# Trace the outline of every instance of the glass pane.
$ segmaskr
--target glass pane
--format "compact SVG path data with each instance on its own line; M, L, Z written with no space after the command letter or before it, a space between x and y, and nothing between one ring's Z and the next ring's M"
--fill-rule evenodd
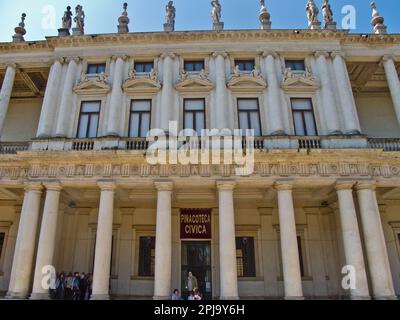
M194 110L199 110L203 111L204 109L204 100L200 99L195 99L197 100L185 100L184 103L185 107L185 111Z
M241 71L252 71L254 69L254 65L255 65L254 61L242 61L238 60L237 62L236 60L235 66L237 65Z
M80 138L86 138L87 131L88 125L89 115L85 114L83 114L80 116L78 132L77 137Z
M304 60L287 60L286 63L286 68L291 68L291 70L296 71L304 71L305 69L305 64Z
M241 130L242 128L242 134L245 135L246 133L246 129L251 129L248 126L248 116L247 112L239 112L239 126Z
M201 135L201 130L204 129L205 129L204 117L204 113L202 112L197 112L196 115L196 130L198 135Z
M291 100L292 104L292 109L295 110L312 110L312 104L311 99L305 99L297 98Z
M258 110L258 100L256 99L238 99L238 104L239 110Z
M89 74L93 74L97 73L97 65L88 65L87 73Z
M143 113L142 115L142 119L140 137L147 137L147 133L149 132L150 128L150 114L148 113Z
M197 62L195 65L195 71L200 72L203 68L204 70L204 62Z
M149 100L133 100L131 104L131 111L150 111L151 109L151 101Z
M82 112L100 112L100 102L98 101L90 101L88 102L83 102L82 105Z
M104 64L100 64L99 66L98 64L97 73L101 74L99 73L105 73L105 69L106 65Z
M99 116L98 114L93 114L95 115L91 115L90 120L90 124L88 137L91 138L97 137L97 132Z
M131 114L130 125L130 130L129 137L133 138L134 137L138 137L139 135L139 114L135 113L133 113Z
M302 136L306 135L304 126L303 122L302 113L300 112L293 112L294 121L295 131L296 135L298 136Z
M183 129L194 129L193 126L193 113L189 112L185 112L185 128Z
M139 276L145 276L147 277L154 276L154 264L155 242L155 238L153 237L140 237L139 242Z
M312 112L306 112L304 113L306 125L307 135L312 136L317 136L317 133L315 125L315 121L314 116Z
M251 112L250 116L251 128L252 129L254 129L254 132L255 136L261 136L261 131L260 124L259 113L257 112Z

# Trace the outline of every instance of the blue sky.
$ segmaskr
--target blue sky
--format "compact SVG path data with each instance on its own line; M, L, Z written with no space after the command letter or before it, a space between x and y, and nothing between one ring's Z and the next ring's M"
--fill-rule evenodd
M78 2L83 5L86 16L86 34L114 33L117 29L117 20L121 13L123 0L78 0L74 2L55 0L0 0L0 11L2 17L0 21L0 42L10 41L14 31L14 27L18 24L22 11L27 14L26 25L27 33L25 40L40 40L47 36L56 35L61 23L61 18L66 6L70 5L73 9ZM166 0L127 0L129 5L128 10L131 21L130 26L131 31L145 32L162 30L164 18ZM307 21L305 13L306 0L266 0L267 6L271 13L272 27L276 29L300 29L307 28ZM210 0L174 0L177 11L176 30L207 30L211 28L210 12L211 8ZM258 27L259 0L221 0L223 8L222 14L226 29L253 29ZM342 20L345 15L340 12L345 5L353 5L356 10L356 29L351 32L364 33L372 32L370 24L371 19L370 0L330 0L339 28L341 28ZM399 18L400 0L375 0L380 13L384 17L390 33L400 33L400 23ZM55 13L55 24L50 21L42 11L47 9ZM317 5L321 8L323 0L316 0ZM322 13L319 18L322 20Z

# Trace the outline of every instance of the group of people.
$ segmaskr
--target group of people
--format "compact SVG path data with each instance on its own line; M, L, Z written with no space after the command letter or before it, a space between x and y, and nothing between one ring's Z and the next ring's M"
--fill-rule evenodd
M91 274L85 274L83 271L81 274L78 272L66 274L63 272L57 275L56 280L53 285L50 289L50 294L53 299L58 300L90 300L92 292L92 284L93 280Z
M189 272L185 284L185 296L183 299L178 289L174 290L172 295L171 300L176 301L182 300L197 301L202 300L202 296L199 290L197 278L191 273L193 272Z

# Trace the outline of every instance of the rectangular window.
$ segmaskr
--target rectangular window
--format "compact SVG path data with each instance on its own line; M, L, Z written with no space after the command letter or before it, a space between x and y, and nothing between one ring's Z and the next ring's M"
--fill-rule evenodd
M130 138L146 137L150 129L151 119L151 100L132 100L131 103L130 115L129 134Z
M87 74L98 74L105 73L106 65L107 64L104 63L100 64L88 64L87 70Z
M140 237L139 242L139 276L146 277L153 277L155 269L155 237Z
M201 135L201 130L206 128L205 111L205 99L184 99L184 129L192 129L197 132L198 135Z
M150 73L151 71L154 67L154 63L152 62L136 62L134 66L135 71L138 73Z
M235 66L238 66L240 71L249 72L253 71L255 67L255 61L253 60L236 60L235 62Z
M315 120L312 103L311 99L294 98L296 99L291 99L292 108L294 125L295 129L295 134L298 136L318 136L317 132Z
M5 240L5 233L0 233L0 261L2 257L3 248Z
M77 134L77 138L93 138L97 137L98 126L99 122L100 111L101 101L86 101L82 102L80 115L79 118L78 130Z
M239 124L239 128L242 129L242 134L245 135L246 133L246 129L254 129L255 136L261 136L261 126L259 108L259 103L258 99L238 99L238 104Z
M293 71L305 71L305 61L303 60L285 60L286 68L290 68Z
M300 266L301 276L304 277L305 277L304 259L304 254L303 249L301 236L297 236L298 247L299 257Z
M202 72L200 71L204 69L204 61L185 61L184 64L184 70L188 72Z
M255 259L255 255L254 238L252 237L236 237L236 249L237 263L238 277L256 277Z

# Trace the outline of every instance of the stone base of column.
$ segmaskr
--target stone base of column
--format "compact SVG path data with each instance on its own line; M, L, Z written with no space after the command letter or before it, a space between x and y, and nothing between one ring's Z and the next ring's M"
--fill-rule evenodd
M62 28L58 29L58 36L61 37L70 36L70 33L69 29L65 28Z
M101 301L110 300L110 298L109 294L92 294L90 300L95 300L93 301L99 300Z
M25 42L25 40L23 36L24 35L16 34L11 38L13 38L13 42L16 43Z
M6 297L5 295L5 299L11 299L20 300L24 300L28 298L28 295L24 293L11 292L7 292Z
M371 300L371 297L369 296L352 296L351 295L350 300Z
M374 298L372 299L377 300L397 300L397 298L394 294L393 296L374 296Z
M30 297L28 298L31 300L49 300L51 299L49 293L31 293Z
M224 23L222 22L218 22L220 23L215 22L214 24L213 22L213 30L223 30L224 28Z
M304 300L306 299L302 296L286 296L285 295L284 300L297 300L302 301L300 300Z
M228 300L235 301L240 300L240 298L236 296L231 296L233 297L220 297L219 301L220 300L225 301L230 301Z
M153 300L158 301L164 301L171 300L171 297L167 296L153 296Z

